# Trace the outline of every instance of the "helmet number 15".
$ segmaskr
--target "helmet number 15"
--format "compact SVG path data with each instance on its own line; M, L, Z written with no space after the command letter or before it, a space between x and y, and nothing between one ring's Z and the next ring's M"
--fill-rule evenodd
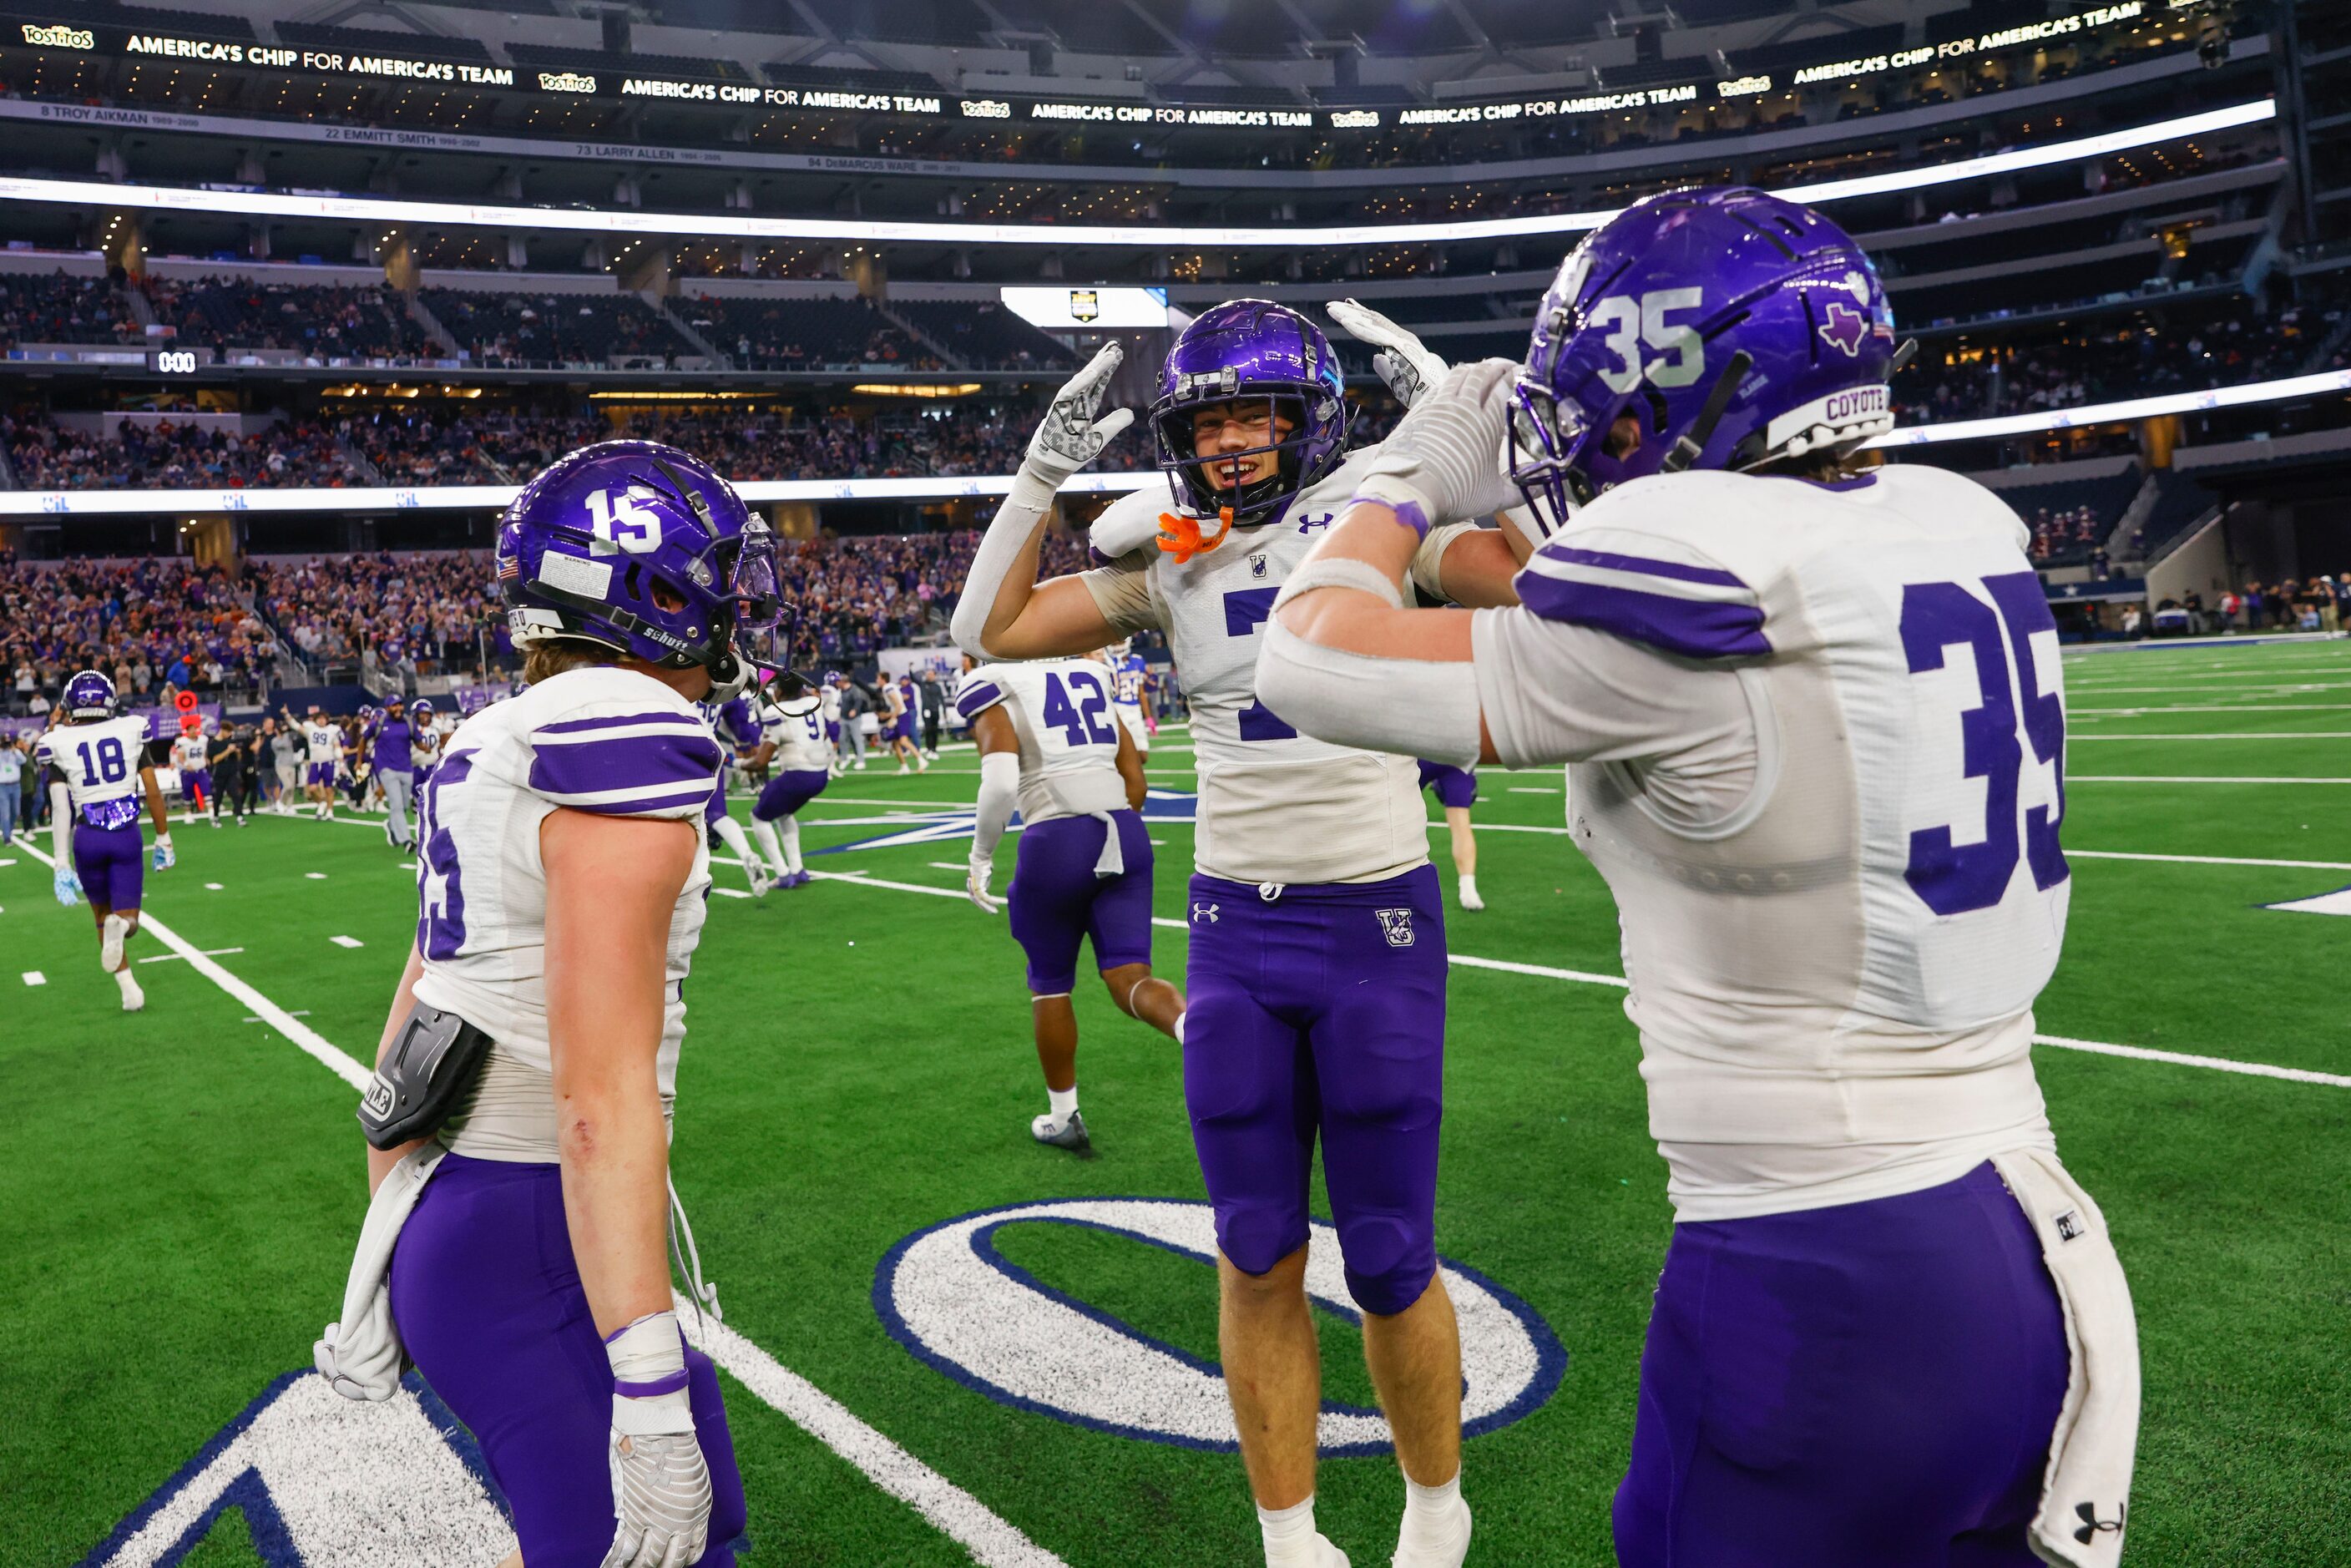
M1645 380L1660 388L1677 388L1694 383L1704 371L1703 341L1693 326L1668 320L1668 313L1696 310L1703 306L1703 289L1698 286L1649 291L1639 296L1612 296L1596 302L1587 320L1602 333L1603 345L1619 361L1617 369L1599 371L1602 381L1617 393L1630 392ZM1644 345L1667 357L1645 362L1641 351Z
M615 553L649 553L659 546L660 526L657 517L640 508L627 492L590 491L584 500L590 517L591 555L608 555Z

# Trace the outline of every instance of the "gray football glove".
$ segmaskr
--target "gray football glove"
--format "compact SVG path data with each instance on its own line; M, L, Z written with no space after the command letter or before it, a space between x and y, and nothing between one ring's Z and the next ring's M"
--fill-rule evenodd
M1380 312L1350 298L1327 302L1327 309L1333 321L1353 337L1375 348L1372 368L1400 403L1409 410L1422 393L1441 382L1449 367L1444 359L1426 348L1416 335Z
M609 1461L617 1530L601 1568L683 1568L699 1561L706 1547L713 1493L710 1476L695 1434L682 1339L674 1311L663 1311L639 1318L609 1338L605 1346L615 1378Z
M1381 500L1402 511L1408 507L1417 510L1421 527L1486 517L1522 498L1505 470L1503 447L1510 396L1518 366L1499 357L1451 368L1436 389L1415 404L1385 440L1356 485L1356 497Z
M1056 392L1043 418L1030 438L1015 493L1030 501L1041 491L1040 509L1070 477L1099 455L1106 444L1134 421L1134 411L1121 407L1102 413L1100 407L1110 380L1123 361L1123 347L1115 341L1103 345L1092 361Z

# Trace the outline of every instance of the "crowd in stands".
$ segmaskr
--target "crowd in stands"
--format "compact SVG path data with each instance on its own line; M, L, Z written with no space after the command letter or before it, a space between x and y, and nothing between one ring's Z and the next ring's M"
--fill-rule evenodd
M941 360L863 298L823 298L774 300L708 296L678 302L687 319L716 347L731 355L737 368L767 371L816 371L831 366L869 366L911 370L943 369Z
M132 344L144 342L144 328L137 319L125 289L115 277L74 277L60 271L53 275L0 274L0 350L16 349L20 343Z
M251 605L245 587L222 568L201 568L181 560L147 559L127 562L68 561L44 567L26 566L0 551L0 700L12 714L46 714L72 674L93 667L110 674L126 703L164 705L173 690L194 691L204 701L253 695L277 654L276 640Z
M474 362L494 368L596 363L617 359L646 359L667 364L695 351L662 314L633 294L507 296L445 289L426 289L421 300Z
M42 490L169 487L228 488L271 486L337 487L353 482L331 428L290 420L243 435L216 423L121 420L110 434L58 425L38 418L0 414L0 441L19 489Z
M485 552L440 554L378 552L371 554L315 558L296 565L259 559L247 562L247 579L257 601L303 658L318 665L351 664L394 678L415 674L427 666L441 670L475 666L488 638L503 645L505 618Z
M1072 352L1059 341L1002 305L993 301L901 300L894 305L900 314L948 350L960 364L971 369L1023 370L1033 367L1074 365Z
M876 651L943 626L954 609L980 536L974 529L903 536L856 536L790 544L783 576L797 612L792 657L797 665L831 667L854 663ZM1048 532L1042 543L1040 579L1084 569L1084 546L1068 535Z
M2115 519L2102 518L2087 506L2061 509L2053 516L2046 508L2038 509L2031 522L2032 537L2027 551L2037 565L2093 553Z
M150 277L142 284L157 322L173 328L177 344L206 346L225 354L236 349L294 351L319 360L429 357L437 353L427 335L381 287L262 282L233 277L210 277L186 282Z

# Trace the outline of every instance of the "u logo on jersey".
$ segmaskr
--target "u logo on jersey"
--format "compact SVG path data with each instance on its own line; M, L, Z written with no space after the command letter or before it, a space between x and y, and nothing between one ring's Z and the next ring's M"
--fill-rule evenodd
M1401 948L1414 946L1416 938L1411 921L1412 911L1408 908L1386 908L1374 911L1389 946Z

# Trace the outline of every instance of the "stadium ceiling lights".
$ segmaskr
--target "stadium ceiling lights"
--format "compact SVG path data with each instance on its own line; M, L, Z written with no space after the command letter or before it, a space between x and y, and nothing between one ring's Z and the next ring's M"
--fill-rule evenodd
M180 512L387 512L409 509L503 509L520 490L517 486L455 486L411 488L383 487L106 490L53 492L0 491L0 515L150 515ZM2062 410L1898 429L1866 444L1880 448L2004 437L2351 392L2351 370L2341 370L2210 391L2176 393ZM747 503L873 499L933 500L999 497L1010 492L1012 476L739 482L734 487ZM1166 483L1162 474L1153 471L1138 473L1081 472L1062 487L1064 494L1118 495Z
M384 198L300 195L287 193L120 185L100 182L0 178L0 199L165 212L375 223L400 223L706 238L761 239L1148 248L1301 248L1444 242L1586 232L1607 221L1617 209L1493 219L1326 226L1186 228L1166 225L1032 225L653 214L632 211L414 202ZM2275 100L2267 99L2099 135L2017 149L1949 164L1779 187L1777 193L1813 204L1902 192L2100 157L2144 146L2274 119Z

